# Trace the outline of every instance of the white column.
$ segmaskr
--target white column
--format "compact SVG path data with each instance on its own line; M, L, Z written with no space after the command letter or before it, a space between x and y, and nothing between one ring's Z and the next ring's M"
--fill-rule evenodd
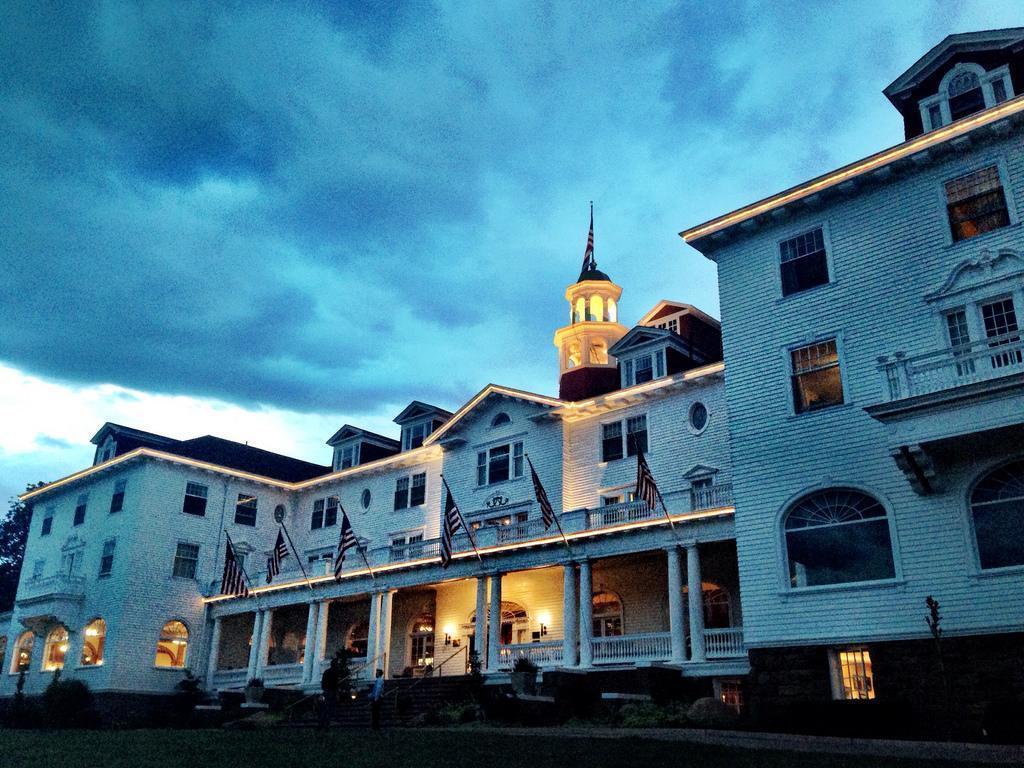
M210 648L209 652L206 688L211 691L215 689L214 680L218 664L222 630L222 618L218 617L214 619Z
M374 591L370 596L370 610L368 636L367 661L367 673L372 680L375 674L375 670L379 665L379 659L376 659L380 652L378 639L380 624L380 610L381 604L380 597L380 593Z
M698 545L694 542L686 545L687 555L687 568L689 620L691 649L690 661L701 662L705 661L704 639L703 635L704 625L702 583Z
M389 678L391 642L392 610L395 590L388 590L381 595L379 646L381 658L378 668L383 669L385 679Z
M250 653L248 667L248 678L251 679L257 676L259 651L262 633L263 615L263 610L255 610L253 620L253 628L250 643Z
M497 671L500 665L501 611L502 573L495 573L490 576L490 605L488 626L487 667L488 671Z
M487 655L487 640L488 636L487 629L487 576L478 576L476 586L476 620L474 630L474 648L480 660L482 668L486 669Z
M685 641L685 616L682 586L683 578L681 552L677 546L667 548L668 571L667 586L668 592L669 620L671 635L671 663L680 664L686 660Z
M308 611L305 638L305 647L303 665L302 684L309 683L315 675L316 663L320 653L318 631L319 602L311 601L308 606Z
M273 609L264 609L261 629L256 672L256 677L262 677L263 671L267 665L269 648L273 618Z
M327 654L327 641L331 600L324 600L320 602L317 618L316 633L317 652L314 663L313 682L317 680L322 668L322 663Z
M576 665L577 661L578 626L578 610L576 588L576 576L575 563L570 563L563 564L563 655L562 666L571 667Z
M579 667L584 669L593 666L593 648L592 637L593 633L592 588L592 577L591 564L589 560L583 560L580 564L579 609Z

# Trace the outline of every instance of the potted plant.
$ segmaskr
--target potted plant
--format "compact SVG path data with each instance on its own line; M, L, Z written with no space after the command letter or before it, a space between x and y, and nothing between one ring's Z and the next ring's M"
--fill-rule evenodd
M536 691L536 677L538 670L537 665L531 660L525 656L519 656L514 663L511 675L511 683L513 688L517 694L535 695Z
M245 690L245 699L247 704L259 703L262 701L264 690L264 683L262 679L258 678L252 678L248 680Z

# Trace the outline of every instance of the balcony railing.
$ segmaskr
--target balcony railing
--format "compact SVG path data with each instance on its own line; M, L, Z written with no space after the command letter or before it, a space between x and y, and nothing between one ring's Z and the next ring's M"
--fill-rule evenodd
M1024 339L1019 331L978 341L910 357L898 352L891 358L879 358L879 368L884 378L884 391L889 402L911 397L935 393L958 386L997 379L1009 375L1024 372Z
M733 503L732 486L730 482L701 488L691 489L690 493L691 499L691 511L697 511L715 509L729 506Z
M30 579L22 585L18 597L19 601L44 599L49 598L67 598L78 599L84 597L85 591L85 577L58 574L49 577L34 579Z
M743 639L743 627L728 627L730 628L705 629L703 634L705 649L705 657L710 660L742 657L746 655Z
M660 632L604 637L593 637L593 659L595 664L622 663L642 661L667 661L671 656L671 632Z
M546 642L513 644L500 646L499 665L501 669L511 669L518 658L527 658L539 667L545 667L556 666L561 663L563 656L563 643L559 641L550 641Z

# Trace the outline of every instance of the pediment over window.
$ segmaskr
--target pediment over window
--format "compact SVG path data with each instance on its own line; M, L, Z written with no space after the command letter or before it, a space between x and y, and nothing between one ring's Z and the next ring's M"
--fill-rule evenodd
M76 534L73 534L65 541L61 548L61 551L66 551L80 549L85 546L85 541Z
M617 358L635 349L640 349L654 342L669 340L677 335L668 330L641 326L636 326L631 330L609 349L609 353Z
M562 400L501 386L490 384L459 409L445 424L427 439L426 444L441 441L445 446L461 440L458 434L482 416L491 414L492 406L502 402L516 402L528 405L540 416L563 404Z
M697 464L682 476L685 480L691 480L697 478L713 476L719 472L717 468L701 464Z
M953 269L939 289L925 296L927 302L936 302L970 290L991 285L1003 281L1024 276L1024 259L1016 252L1010 249L1004 249L994 252L985 249L975 258L962 261Z

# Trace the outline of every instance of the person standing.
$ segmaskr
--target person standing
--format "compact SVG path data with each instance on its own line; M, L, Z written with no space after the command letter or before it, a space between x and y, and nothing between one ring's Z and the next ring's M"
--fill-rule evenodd
M339 680L339 660L336 656L332 660L328 669L324 671L321 681L322 695L322 704L320 710L319 725L321 729L328 727L334 717L337 699Z
M374 683L370 693L371 715L371 728L376 731L380 729L380 717L384 683L384 673L382 669L377 669Z

